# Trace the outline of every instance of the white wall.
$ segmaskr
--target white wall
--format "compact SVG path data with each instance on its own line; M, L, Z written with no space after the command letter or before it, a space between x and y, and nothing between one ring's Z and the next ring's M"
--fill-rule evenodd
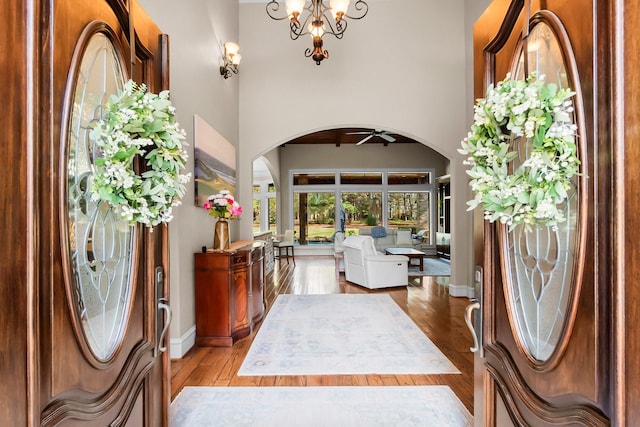
M407 135L434 149L451 160L450 170L453 189L452 284L471 285L472 259L471 215L466 212L467 178L462 165L462 157L456 151L467 132L467 112L471 107L467 100L465 9L463 1L417 0L377 0L369 2L369 13L363 20L351 21L342 41L325 35L325 47L331 56L318 66L302 53L312 44L308 35L296 41L289 40L287 21L274 21L267 17L264 3L240 4L240 43L243 54L240 79L240 176L250 178L252 159L294 137L317 130L345 126L380 128ZM251 181L245 180L239 184L241 204L251 203ZM245 239L251 236L250 221L241 223L241 234Z
M170 44L170 94L177 111L177 120L187 133L189 158L187 169L193 172L193 117L195 113L203 118L233 144L238 147L238 105L239 101L237 77L225 80L219 73L222 44L226 41L235 41L239 40L238 2L228 0L189 0L185 2L170 0L139 0L142 6L163 32L169 34ZM187 186L187 192L182 205L175 210L175 219L170 225L170 303L174 314L170 330L171 357L181 357L193 344L195 337L194 287L193 280L193 256L203 245L212 246L214 220L201 208L195 206L194 187L192 183ZM231 232L238 234L236 229Z

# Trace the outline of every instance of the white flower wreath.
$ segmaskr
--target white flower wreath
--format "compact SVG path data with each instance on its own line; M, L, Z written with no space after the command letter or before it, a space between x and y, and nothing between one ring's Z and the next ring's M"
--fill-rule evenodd
M572 120L573 107L570 98L576 93L566 88L559 89L554 83L544 84L544 77L533 74L525 80L511 80L509 75L494 87L490 85L485 99L478 99L474 107L474 123L459 152L469 157L463 163L472 167L466 173L471 177L470 185L476 197L468 203L470 210L482 205L485 219L493 223L497 220L513 229L518 224L557 227L558 223L565 221L563 209L559 206L567 199L572 177L578 173L580 162L577 156L575 137L577 127ZM509 165L519 154L510 150L511 137L524 137L529 139L529 157L510 173Z
M175 121L175 110L170 101L168 90L157 94L146 92L146 84L138 85L130 79L125 85L122 92L109 98L103 119L93 123L89 138L100 148L102 156L94 159L94 173L91 188L93 201L105 200L114 208L120 219L132 225L138 222L144 224L152 230L154 226L171 221L173 207L178 205L185 192L184 184L190 181L190 174L182 174L181 170L185 167L188 156L184 148L185 133ZM145 161L140 175L134 171L133 162L136 155L142 155Z

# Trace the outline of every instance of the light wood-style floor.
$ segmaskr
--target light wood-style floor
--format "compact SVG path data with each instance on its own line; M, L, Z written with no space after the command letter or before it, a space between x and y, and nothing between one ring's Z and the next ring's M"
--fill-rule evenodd
M348 283L342 274L336 279L333 257L296 257L296 266L283 260L276 262L276 270L267 277L265 292L268 311L278 294L377 293L389 293L395 301L456 366L462 374L418 375L347 375L238 377L237 372L261 324L247 337L236 342L233 347L193 347L182 359L171 359L171 391L173 400L184 386L329 386L448 385L473 415L473 354L468 350L472 345L472 339L464 321L464 309L469 303L468 298L450 297L446 287L437 282L447 284L448 277L437 278L431 277L415 278L408 287L370 290Z

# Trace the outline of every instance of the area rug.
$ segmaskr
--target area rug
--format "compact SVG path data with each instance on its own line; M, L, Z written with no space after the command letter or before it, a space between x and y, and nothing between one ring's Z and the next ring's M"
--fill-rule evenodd
M377 387L363 386L323 387L185 387L171 404L169 425L173 427L193 426L274 427L340 427L413 426L464 427L473 425L473 418L448 386L383 386Z
M238 372L239 376L377 374L436 374L460 372L393 300L388 294L354 294L298 295L283 294L278 296L258 332Z
M412 265L409 268L409 276L451 276L451 270L450 261L439 258L425 257L423 260L423 269L424 270L420 271L418 266Z

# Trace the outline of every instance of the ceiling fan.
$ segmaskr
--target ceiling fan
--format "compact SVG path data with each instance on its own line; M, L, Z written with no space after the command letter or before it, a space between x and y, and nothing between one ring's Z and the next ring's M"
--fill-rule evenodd
M377 136L383 139L388 142L395 142L396 140L389 132L379 129L372 129L372 130L360 132L355 132L347 133L347 135L368 135L359 141L356 145L360 145L364 143L370 139Z

